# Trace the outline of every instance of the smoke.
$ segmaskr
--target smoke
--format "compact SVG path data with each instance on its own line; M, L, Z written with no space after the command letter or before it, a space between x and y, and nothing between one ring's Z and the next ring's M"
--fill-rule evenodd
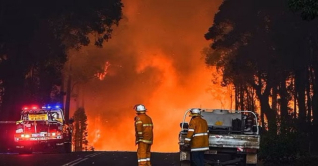
M154 125L154 143L152 151L178 151L178 133L180 129L179 124L182 120L184 112L188 109L193 107L216 108L225 107L207 90L212 88L214 91L220 87L212 84L212 70L207 68L204 62L204 57L201 53L202 49L208 46L210 42L204 39L204 35L213 22L213 18L223 0L142 0L136 1L124 0L124 17L114 31L110 40L101 48L90 46L83 48L80 52L72 53L72 62L75 70L90 75L93 71L105 69L104 65L108 63L107 70L101 72L107 75L101 79L95 78L80 84L82 97L80 104L79 99L73 100L72 110L74 111L77 106L84 105L88 118L89 144L94 146L96 150L108 150L135 151L134 122L135 113L132 106L140 103L145 105L148 110L148 115L152 117Z

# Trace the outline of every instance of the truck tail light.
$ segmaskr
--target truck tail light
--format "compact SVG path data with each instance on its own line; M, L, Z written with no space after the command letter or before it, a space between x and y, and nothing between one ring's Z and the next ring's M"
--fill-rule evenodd
M246 153L257 153L257 149L245 149Z
M237 152L243 152L245 150L243 148L239 147L237 147Z

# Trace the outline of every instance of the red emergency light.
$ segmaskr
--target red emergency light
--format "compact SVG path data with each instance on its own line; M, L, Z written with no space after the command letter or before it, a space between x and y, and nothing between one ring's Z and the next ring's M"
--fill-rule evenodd
M38 109L38 106L34 106L30 107L25 106L24 108L23 106L23 110L27 110L32 109L33 110Z

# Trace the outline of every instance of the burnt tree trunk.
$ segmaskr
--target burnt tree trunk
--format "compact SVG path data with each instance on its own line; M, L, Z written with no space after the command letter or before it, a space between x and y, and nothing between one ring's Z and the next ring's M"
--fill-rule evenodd
M279 94L280 96L280 105L281 119L284 120L288 120L288 94L286 86L286 84L285 80L282 80L280 84Z
M313 82L313 94L312 101L313 123L313 128L312 126L313 132L313 139L312 137L313 143L313 148L312 148L315 153L318 153L318 132L316 132L316 131L318 127L318 61L314 61L316 62L316 65L314 65L314 74L315 78Z
M263 116L265 115L268 121L268 132L277 133L277 126L276 124L277 120L276 116L277 112L276 112L270 108L269 99L270 92L272 88L270 84L271 83L267 83L263 92L262 94L262 90L263 86L261 78L259 77L258 81L258 85L254 84L252 85L256 91L256 94L259 99L261 108L261 116ZM263 121L262 123L264 124L264 117L261 117Z
M304 70L299 70L295 71L295 88L297 96L298 106L299 110L298 119L299 123L298 128L299 126L300 131L305 131L306 117L306 113L305 90L305 78L306 78Z
M70 74L69 77L67 79L66 92L65 107L65 120L68 124L69 120L70 104L71 100L71 84L72 82Z

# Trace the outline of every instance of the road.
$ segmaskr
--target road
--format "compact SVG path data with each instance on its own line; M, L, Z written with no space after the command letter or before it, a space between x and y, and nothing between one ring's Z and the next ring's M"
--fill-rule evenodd
M76 166L123 166L137 166L137 161L136 152L108 152L97 151L93 152L77 152L62 154L44 154L40 153L26 154L0 154L0 166ZM153 166L179 166L179 153L157 153L153 152L151 158Z

